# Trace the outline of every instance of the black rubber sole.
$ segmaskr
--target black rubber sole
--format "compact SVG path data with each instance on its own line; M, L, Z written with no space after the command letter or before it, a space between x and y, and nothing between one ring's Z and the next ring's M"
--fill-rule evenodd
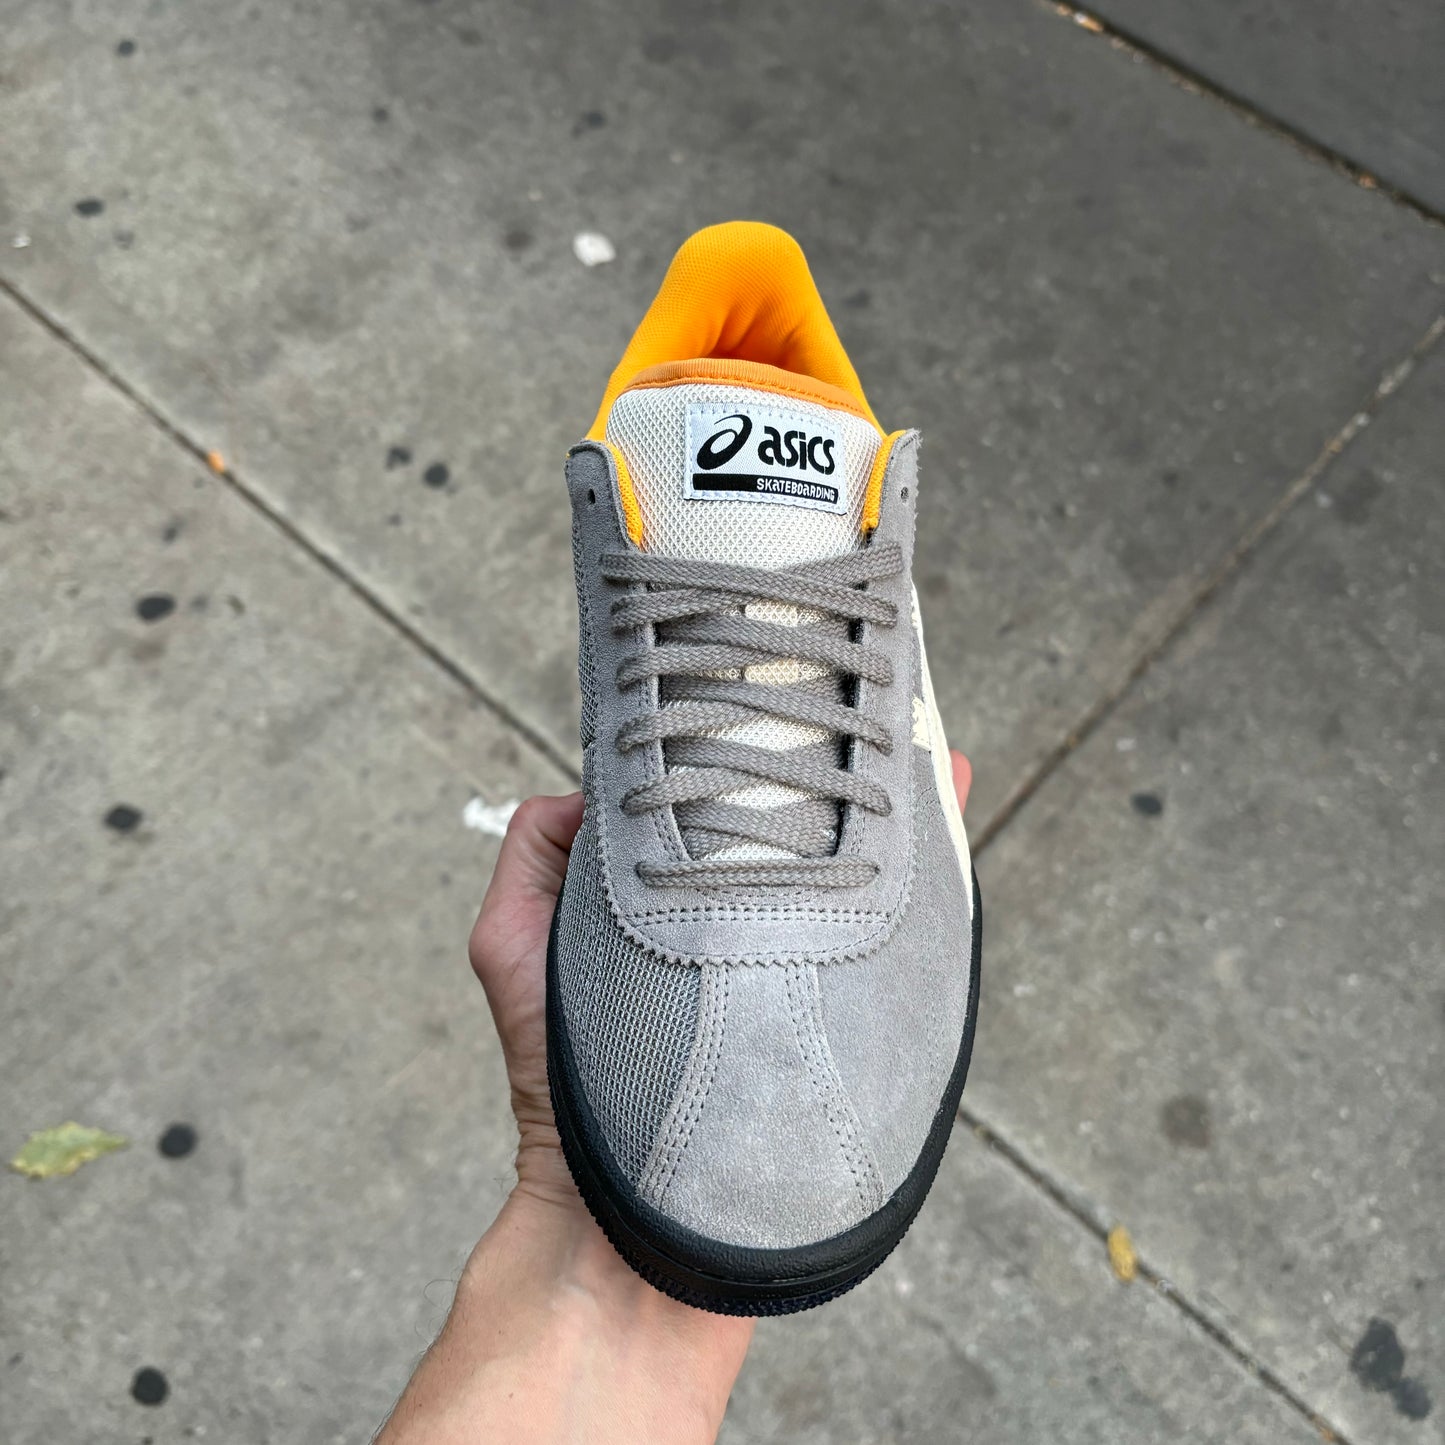
M847 1292L879 1267L907 1232L935 1179L954 1121L972 1053L981 973L982 919L981 899L975 873L969 1011L953 1071L917 1163L903 1183L878 1211L847 1231L814 1244L784 1249L755 1249L722 1243L683 1227L643 1200L615 1163L582 1088L562 1019L557 973L555 915L547 952L547 1060L551 1098L564 1154L585 1204L619 1254L645 1281L677 1300L715 1313L754 1316L787 1314L814 1307Z

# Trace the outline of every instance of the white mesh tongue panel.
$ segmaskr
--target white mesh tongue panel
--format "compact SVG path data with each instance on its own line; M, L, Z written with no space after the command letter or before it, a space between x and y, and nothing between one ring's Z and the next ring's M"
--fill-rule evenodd
M642 515L642 549L667 556L775 568L835 556L860 547L863 498L881 438L872 423L841 410L739 386L699 383L625 391L614 403L607 422L606 439L622 451ZM767 413L783 407L804 426L811 420L840 435L842 452L832 478L842 479L845 508L841 513L773 502L754 496L741 500L688 497L688 408L696 404ZM718 735L753 745L785 751L828 736L817 728L762 715L753 721L719 731ZM729 801L763 809L802 797L795 789L772 783L761 783L728 796ZM779 683L820 675L815 665L780 661L747 668L749 681ZM746 608L750 617L792 624L816 619L817 614L782 604L756 603ZM713 856L735 858L787 857L786 852L764 845L741 842Z
M841 410L739 386L702 383L637 389L619 395L608 417L606 439L620 448L628 467L643 519L642 549L670 556L775 567L836 555L859 546L863 496L881 438L868 421ZM805 423L810 417L842 433L843 461L836 471L846 489L847 510L841 514L758 501L689 498L683 493L687 471L687 415L689 406L697 403L762 412L783 407Z

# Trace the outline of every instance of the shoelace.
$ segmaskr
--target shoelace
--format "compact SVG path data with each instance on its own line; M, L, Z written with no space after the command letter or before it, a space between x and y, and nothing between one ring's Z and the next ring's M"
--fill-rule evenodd
M672 807L691 856L686 860L638 863L638 874L658 885L856 887L868 883L879 871L872 860L835 854L841 804L851 804L884 816L892 810L886 789L843 766L853 739L890 753L894 739L885 724L843 701L848 678L888 686L894 677L886 655L849 637L854 623L896 626L898 607L864 589L868 583L903 571L901 547L892 543L777 570L632 553L603 555L600 574L612 583L644 585L611 604L612 628L618 632L653 627L655 642L621 661L616 676L621 688L659 679L660 705L619 728L615 744L621 752L660 741L667 766L663 775L631 790L620 803L631 815ZM828 736L781 751L717 734L763 716L812 727ZM777 784L805 795L769 808L729 801L728 796L762 783ZM756 602L806 610L818 620L780 623L745 614L744 608ZM775 663L801 664L793 681L752 681L745 670ZM716 857L739 843L761 844L786 856L758 858Z

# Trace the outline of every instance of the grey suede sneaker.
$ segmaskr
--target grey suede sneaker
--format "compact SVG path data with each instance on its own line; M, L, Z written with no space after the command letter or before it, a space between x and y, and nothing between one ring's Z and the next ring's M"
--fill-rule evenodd
M582 1196L621 1255L656 1288L698 1307L737 1315L801 1310L841 1294L877 1267L908 1228L934 1178L957 1108L970 1055L978 990L982 915L911 589L917 433L884 434L874 419L794 240L770 226L739 222L702 231L684 245L610 383L595 425L567 463L579 607L585 809L551 932L547 1000L549 1078L561 1141Z

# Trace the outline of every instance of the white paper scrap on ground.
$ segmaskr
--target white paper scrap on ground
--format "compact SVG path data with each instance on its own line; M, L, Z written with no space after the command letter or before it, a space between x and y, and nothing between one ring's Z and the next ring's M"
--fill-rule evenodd
M599 232L581 232L574 237L572 245L575 256L586 266L590 267L611 262L616 259L616 250L609 238Z
M505 835L509 821L519 806L519 800L514 798L499 804L488 804L481 796L472 798L463 809L462 820L465 827L499 837Z

